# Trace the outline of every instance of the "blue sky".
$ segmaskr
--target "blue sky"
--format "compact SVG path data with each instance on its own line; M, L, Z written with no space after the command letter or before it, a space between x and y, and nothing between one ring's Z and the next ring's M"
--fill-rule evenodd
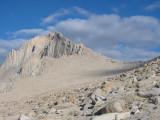
M99 52L108 57L125 61L129 61L146 60L153 58L160 55L160 0L94 0L69 0L65 1L59 0L0 0L0 65L3 62L11 49L17 49L28 40L33 37L37 35L45 35L51 32L59 31L73 42L78 43L82 43L94 50L94 51Z

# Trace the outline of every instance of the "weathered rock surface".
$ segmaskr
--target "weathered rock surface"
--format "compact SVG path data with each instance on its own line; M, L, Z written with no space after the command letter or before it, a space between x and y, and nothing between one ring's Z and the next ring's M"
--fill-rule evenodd
M99 88L95 90L91 95L91 99L93 104L95 104L103 100L105 100L105 95L106 93L100 89Z
M30 120L30 118L25 116L26 115L20 115L19 119L17 120Z
M3 82L1 83L0 84L0 93L7 92L11 90L12 88L12 83L8 83L6 82L7 83Z
M120 102L118 101L114 101L116 102L113 102L107 105L100 110L101 114L109 113L113 113L122 112L123 110L123 109Z
M155 105L160 104L160 96L157 96L152 99Z
M23 45L21 49L17 51L13 50L10 52L6 60L3 65L2 64L1 70L5 70L3 71L8 72L12 71L15 75L17 73L22 75L33 76L39 75L41 71L41 59L46 56L52 57L54 58L58 58L64 55L67 55L80 54L82 47L84 47L84 46L80 44L78 45L74 44L69 40L64 37L58 32L54 33L51 33L47 36L39 36L32 39Z
M158 96L160 95L160 88L157 88L155 89L143 92L139 92L137 93L141 96L147 97Z

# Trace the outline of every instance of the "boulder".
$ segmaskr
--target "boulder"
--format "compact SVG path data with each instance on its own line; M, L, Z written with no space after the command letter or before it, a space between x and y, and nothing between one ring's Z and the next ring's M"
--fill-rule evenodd
M130 117L130 112L126 112L124 113L111 113L105 114L98 116L97 115L94 119L93 117L93 120L118 120L125 119L129 117Z
M83 108L83 113L84 115L88 115L92 113L90 112L92 112L94 107L90 104L88 102Z
M144 92L138 92L138 95L146 97L149 97L156 96L160 95L160 88L158 88Z
M157 96L152 99L152 100L155 105L160 104L160 96Z
M50 109L49 114L53 114L56 113L56 109L55 108L51 108L51 111Z
M24 115L20 115L19 119L17 120L30 120L30 118Z
M121 105L120 101L114 101L116 102L112 102L105 106L106 107L101 108L99 112L102 114L110 113L121 112L123 111L122 105Z
M55 110L56 110L56 113L59 114L64 111L68 108L73 107L75 105L72 103L66 103L58 105L57 105L53 108L52 109L52 115Z
M139 111L138 106L132 106L131 113L131 114L135 115L135 114L139 113Z
M98 101L106 100L105 99L104 95L105 97L105 92L101 91L103 90L99 88L97 89L92 93L90 97L92 101L93 104L96 104L97 100Z

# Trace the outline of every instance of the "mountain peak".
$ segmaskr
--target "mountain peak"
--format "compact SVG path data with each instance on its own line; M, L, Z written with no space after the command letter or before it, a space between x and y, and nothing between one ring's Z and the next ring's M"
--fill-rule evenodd
M9 54L6 60L2 66L5 71L7 71L12 68L13 70L11 71L14 71L19 74L33 76L40 74L41 61L45 56L53 58L58 58L64 55L68 55L67 56L75 54L79 54L83 46L80 44L76 44L72 43L69 39L65 38L60 32L56 32L54 33L50 33L46 36L38 36L30 40L23 45L18 51L12 50Z
M50 40L53 40L54 38L66 40L66 39L60 32L56 32L54 33L52 32L47 35Z

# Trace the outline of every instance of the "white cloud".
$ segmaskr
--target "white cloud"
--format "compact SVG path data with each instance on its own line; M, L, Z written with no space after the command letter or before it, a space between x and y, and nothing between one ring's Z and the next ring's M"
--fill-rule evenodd
M87 19L70 19L58 22L55 26L52 26L48 27L52 31L57 30L61 32L70 39L74 42L79 43L77 42L81 42L83 43L94 50L95 51L99 51L101 48L101 53L102 53L107 56L118 59L123 60L127 60L131 61L149 59L155 57L160 54L160 53L156 52L154 52L154 48L156 48L160 46L160 23L155 17L137 16L127 17L123 18L117 15L111 14L113 15L92 15Z
M72 8L74 9L73 10L77 11L78 13L84 15L85 16L89 16L91 13L86 10L76 6Z
M61 17L65 16L66 15L73 14L77 14L77 13L85 16L89 16L91 13L86 10L76 6L66 9L61 9L53 14L52 14L45 18L43 18L41 23L39 24L44 25L51 23L58 22L58 18Z
M154 17L142 16L120 17L119 15L111 14L110 15L104 14L103 15L89 14L90 15L86 18L83 19L75 18L76 19L70 18L66 20L62 20L51 26L48 26L44 29L28 29L20 30L14 33L15 36L35 35L40 35L47 34L50 32L60 31L61 33L72 41L76 43L80 43L80 42L84 44L95 51L99 52L106 56L117 59L126 61L145 60L150 59L159 55L160 55L160 53L155 51L155 49L160 49L160 21ZM81 12L84 13L85 15L85 12Z
M96 50L98 52L102 54L107 56L108 57L121 60L126 61L138 61L136 60L142 61L149 60L154 58L158 56L160 56L160 53L153 51L147 50L143 48L135 48L131 47L125 47L127 48L111 49L106 48L102 49L101 48Z
M157 1L152 4L147 6L146 9L147 10L152 10L160 8L160 1Z
M61 9L55 13L48 16L49 17L43 18L43 19L41 23L41 25L44 25L49 23L56 22L57 21L57 17L58 18L65 15L70 14L71 11L68 9Z
M12 33L14 38L15 37L21 36L26 37L36 35L45 35L49 33L50 32L43 29L23 29Z

